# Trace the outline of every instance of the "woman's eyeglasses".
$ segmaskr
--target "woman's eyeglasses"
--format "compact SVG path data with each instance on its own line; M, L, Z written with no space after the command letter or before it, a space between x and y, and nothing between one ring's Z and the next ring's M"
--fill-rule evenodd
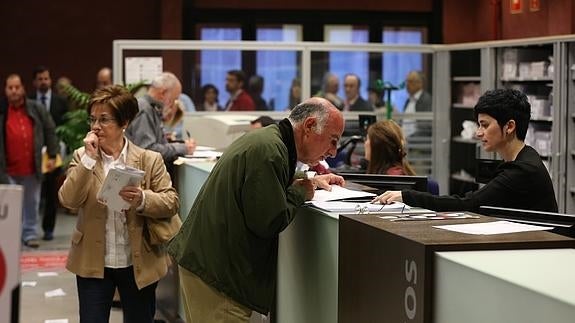
M97 122L102 126L107 126L109 125L116 120L115 118L107 117L96 118L94 117L90 117L89 116L88 121L91 126L94 126L96 123Z

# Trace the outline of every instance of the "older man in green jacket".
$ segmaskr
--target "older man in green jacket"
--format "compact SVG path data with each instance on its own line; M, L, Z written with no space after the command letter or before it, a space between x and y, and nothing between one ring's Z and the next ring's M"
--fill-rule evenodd
M293 219L297 208L313 197L315 185L343 184L343 178L330 173L319 179L293 179L297 160L312 166L329 156L335 156L338 143L343 131L344 123L341 113L327 100L320 98L311 98L296 106L288 118L277 124L250 132L237 140L228 148L216 165L199 194L181 230L168 246L168 251L180 266L180 282L183 293L187 322L248 322L252 311L268 313L271 305L275 288L279 233L287 227Z

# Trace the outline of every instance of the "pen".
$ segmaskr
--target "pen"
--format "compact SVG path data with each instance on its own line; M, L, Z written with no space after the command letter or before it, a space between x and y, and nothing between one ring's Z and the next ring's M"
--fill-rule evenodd
M186 130L186 133L189 139L191 139L191 135L189 131L190 130Z

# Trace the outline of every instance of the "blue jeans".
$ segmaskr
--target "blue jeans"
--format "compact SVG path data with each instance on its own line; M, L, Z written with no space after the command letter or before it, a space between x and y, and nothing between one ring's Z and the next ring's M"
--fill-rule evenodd
M110 312L116 287L117 287L120 295L123 312L124 323L153 323L154 319L156 303L155 294L155 290L157 286L157 282L138 290L135 280L133 266L125 268L104 268L104 278L84 278L76 275L79 304L80 323L105 323L109 322Z
M8 177L10 184L14 184L23 186L24 192L23 219L22 217L22 241L26 241L38 238L36 230L38 215L40 197L41 187L41 181L35 175L23 176L9 176Z

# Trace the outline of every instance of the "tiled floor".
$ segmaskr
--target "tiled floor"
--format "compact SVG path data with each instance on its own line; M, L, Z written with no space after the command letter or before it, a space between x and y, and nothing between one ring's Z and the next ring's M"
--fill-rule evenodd
M66 256L71 232L76 220L76 216L65 213L58 213L54 241L42 241L38 249L23 247L22 255L28 262L22 266L21 275L21 281L25 284L21 288L20 311L20 323L43 323L47 320L67 319L69 323L79 323L77 296L75 276L65 269L61 260ZM113 309L110 318L110 323L122 323L122 312L118 309ZM60 289L66 294L62 296L46 297L45 293L54 291ZM46 266L39 268L28 268L34 266L33 260L47 260ZM33 282L37 282L35 286L26 286ZM44 275L47 271L49 276Z

